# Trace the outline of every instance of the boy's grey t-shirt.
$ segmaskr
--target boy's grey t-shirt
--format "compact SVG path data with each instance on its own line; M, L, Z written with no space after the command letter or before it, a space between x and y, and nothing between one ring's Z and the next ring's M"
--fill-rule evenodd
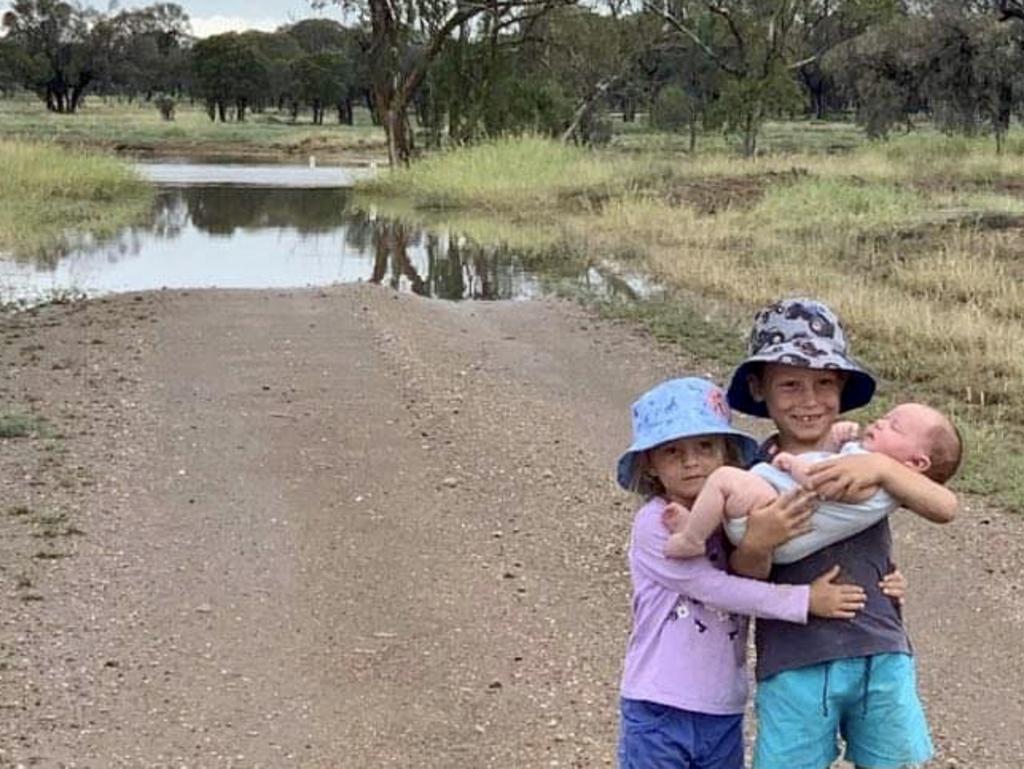
M769 577L772 582L790 584L808 584L836 564L842 566L839 581L861 585L867 593L867 605L853 620L837 620L809 617L806 625L759 619L756 624L756 678L762 680L780 672L833 660L891 652L911 653L912 649L903 625L898 603L882 593L878 583L893 567L890 559L891 537L888 519L884 520L852 537L825 548L791 564L775 564Z
M823 619L809 616L806 625L758 619L755 628L756 661L755 674L759 681L781 672L834 660L883 653L913 653L903 624L898 602L884 595L878 583L894 568L891 559L892 540L888 517L862 532L789 564L774 564L769 581L784 584L808 584L837 564L842 568L838 581L862 585L867 595L867 605L851 620ZM760 448L756 461L770 461L775 449L774 441L771 437Z

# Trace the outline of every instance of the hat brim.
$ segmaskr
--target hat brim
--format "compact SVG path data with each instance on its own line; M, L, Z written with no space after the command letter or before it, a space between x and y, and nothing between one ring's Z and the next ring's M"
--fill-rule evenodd
M790 343L785 343L771 348L764 353L752 356L743 361L733 374L727 390L727 401L731 408L742 413L757 417L770 418L765 403L754 399L750 392L749 376L766 363L775 363L819 370L838 370L848 374L848 378L842 390L839 409L841 413L861 407L869 403L876 389L876 382L871 374L851 358L835 353L830 353L817 358L810 358L801 350Z
M647 441L634 442L620 457L617 464L617 481L622 488L631 491L637 490L634 481L637 459L641 453L670 440L674 440L704 436L721 435L727 438L736 448L744 467L751 465L756 457L759 447L759 443L753 436L732 427L713 431L699 431L691 433L681 433L655 442Z

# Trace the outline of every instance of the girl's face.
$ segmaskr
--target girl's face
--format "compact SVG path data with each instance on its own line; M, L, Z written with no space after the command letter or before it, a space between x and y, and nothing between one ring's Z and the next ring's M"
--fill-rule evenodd
M752 377L750 381L751 392L755 399L762 400L779 433L779 448L788 451L814 450L827 435L839 412L842 389L845 383L845 374L835 370L819 370L782 364L768 363L759 377Z
M661 444L648 451L648 463L651 471L660 481L669 500L689 507L700 491L710 473L726 463L726 438L720 435L707 435L679 439Z

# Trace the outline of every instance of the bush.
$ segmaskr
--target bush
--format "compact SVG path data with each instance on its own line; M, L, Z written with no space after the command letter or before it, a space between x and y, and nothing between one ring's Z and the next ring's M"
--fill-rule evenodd
M157 107L163 120L168 121L173 121L176 106L176 102L171 96L160 96L154 101Z

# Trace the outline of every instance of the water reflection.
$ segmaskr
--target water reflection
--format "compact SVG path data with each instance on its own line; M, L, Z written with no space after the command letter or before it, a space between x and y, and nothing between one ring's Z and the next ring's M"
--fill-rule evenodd
M507 247L481 247L458 235L416 228L404 223L375 217L353 207L349 190L205 185L161 189L147 221L102 241L82 235L64 251L24 261L0 260L0 294L4 300L32 299L56 292L83 292L89 295L161 288L223 287L234 288L294 287L366 280L422 295L447 299L510 299L534 297L546 290L548 278L531 270L523 254ZM583 284L593 280L593 272L574 259L573 273Z

